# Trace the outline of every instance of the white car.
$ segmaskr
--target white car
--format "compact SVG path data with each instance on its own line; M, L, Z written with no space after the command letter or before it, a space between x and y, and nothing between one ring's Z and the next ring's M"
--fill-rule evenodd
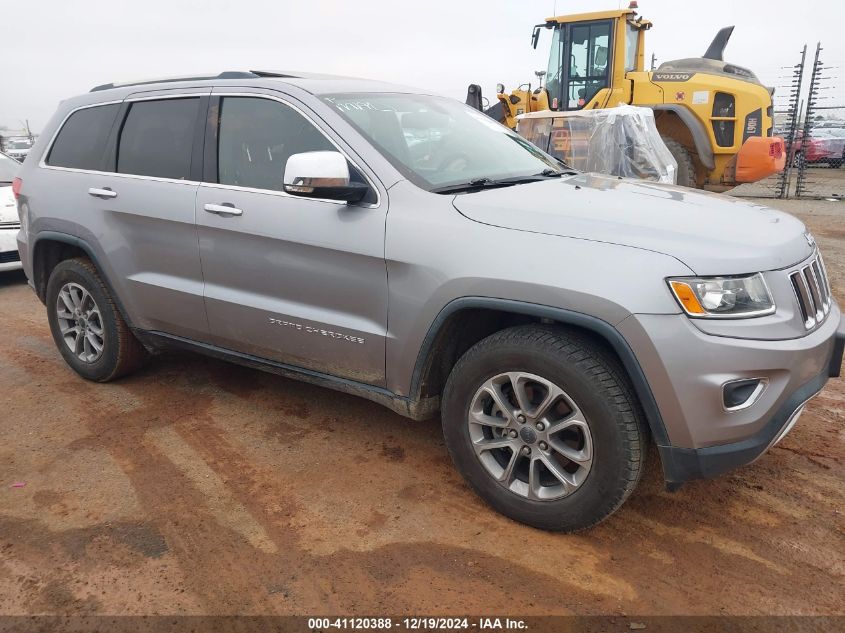
M32 144L29 140L21 139L7 141L4 151L6 155L19 162L23 162L31 149Z
M12 190L12 183L20 166L18 162L4 154L0 153L0 271L16 270L22 267L16 241L20 225L15 199Z

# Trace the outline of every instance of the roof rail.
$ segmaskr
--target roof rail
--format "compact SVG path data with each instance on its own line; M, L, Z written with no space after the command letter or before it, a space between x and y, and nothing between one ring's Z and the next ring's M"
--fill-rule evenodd
M172 82L204 80L219 79L233 79L256 78L262 76L286 76L284 75L274 75L266 73L247 71L225 71L215 75L211 75L161 78L122 83L118 82L109 83L96 86L89 91L91 92L100 91L120 87L144 85Z

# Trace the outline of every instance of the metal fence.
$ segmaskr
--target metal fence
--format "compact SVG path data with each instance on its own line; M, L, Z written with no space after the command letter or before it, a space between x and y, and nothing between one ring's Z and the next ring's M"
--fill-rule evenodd
M732 195L763 197L845 199L845 96L839 90L839 67L824 64L824 47L818 44L812 50L804 45L797 64L784 69L783 83L777 87L774 107L775 133L784 138L787 156L786 165L783 172L760 182L740 186L732 191Z

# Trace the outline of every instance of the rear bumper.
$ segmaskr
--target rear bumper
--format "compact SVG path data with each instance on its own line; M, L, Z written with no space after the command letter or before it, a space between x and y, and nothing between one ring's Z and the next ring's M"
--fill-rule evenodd
M830 377L839 377L845 346L845 321L840 321L831 349L831 355L822 372L790 393L774 412L768 422L754 434L740 441L694 449L671 446L658 446L663 465L666 481L670 488L675 487L688 480L713 477L754 461L782 439L797 421L807 401L820 392Z

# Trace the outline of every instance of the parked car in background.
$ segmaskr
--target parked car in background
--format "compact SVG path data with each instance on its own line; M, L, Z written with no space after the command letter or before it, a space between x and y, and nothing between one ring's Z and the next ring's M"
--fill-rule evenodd
M11 139L5 143L5 147L4 151L6 155L14 159L19 162L23 162L30 151L32 147L32 142L28 139Z
M13 183L21 164L4 154L0 153L0 271L18 269L22 267L16 240L20 225L13 190Z
M797 132L792 154L792 167L798 167L803 161L808 165L816 165L825 164L832 168L837 168L845 163L845 128L825 127L813 129L808 139L804 139L801 131Z
M808 401L840 370L845 334L818 246L801 221L773 209L683 187L574 171L491 118L457 101L389 84L348 78L238 71L211 77L119 86L108 84L61 104L14 182L21 221L18 243L28 281L43 303L55 344L69 367L88 380L107 383L137 368L149 352L176 346L366 397L414 420L441 414L445 443L456 467L479 495L508 517L545 529L576 530L596 524L620 507L638 483L653 441L670 488L694 478L714 476L754 460L789 433ZM361 435L361 446L380 441L376 430Z

